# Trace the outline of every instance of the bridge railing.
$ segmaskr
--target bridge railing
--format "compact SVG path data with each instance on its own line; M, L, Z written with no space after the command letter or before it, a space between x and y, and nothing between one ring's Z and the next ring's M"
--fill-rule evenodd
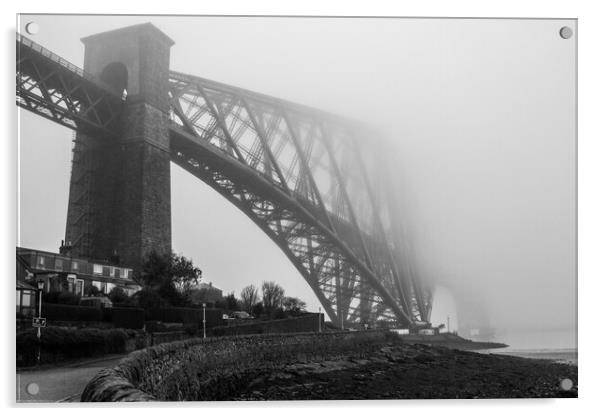
M119 91L115 88L75 65L37 43L19 33L16 33L16 37L17 41L52 61L57 63L72 72L104 89L113 94L121 98L124 91Z

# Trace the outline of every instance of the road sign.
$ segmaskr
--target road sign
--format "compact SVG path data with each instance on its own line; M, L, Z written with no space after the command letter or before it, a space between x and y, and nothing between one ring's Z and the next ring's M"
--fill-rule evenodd
M36 317L33 318L32 326L35 328L47 327L46 326L46 318Z

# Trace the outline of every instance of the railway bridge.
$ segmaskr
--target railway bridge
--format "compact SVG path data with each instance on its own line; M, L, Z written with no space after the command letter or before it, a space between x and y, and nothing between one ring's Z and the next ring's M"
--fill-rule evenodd
M150 22L84 37L85 53L83 70L23 36L17 34L16 103L21 107L75 131L65 241L70 242L73 255L92 258L118 258L121 263L138 268L148 251L169 252L171 248L170 163L174 163L207 184L242 211L281 249L313 290L332 322L343 325L393 320L404 327L429 322L433 291L431 285L412 271L400 215L399 202L391 186L392 173L386 144L360 123L285 100L195 76L170 70L170 49L174 42Z

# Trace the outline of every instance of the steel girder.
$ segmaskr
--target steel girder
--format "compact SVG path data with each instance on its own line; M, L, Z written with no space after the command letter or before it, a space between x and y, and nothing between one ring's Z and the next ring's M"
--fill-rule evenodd
M386 202L386 194L391 192L382 166L384 162L383 149L376 148L378 140L367 140L365 128L332 115L282 100L201 78L172 71L170 75L172 114L171 141L173 161L214 188L251 218L281 248L308 282L333 322L373 322L380 319L394 319L406 324L426 320L429 307L424 300L422 288L418 286L409 269L404 270L404 259L396 253L401 244L393 234L395 212L391 212L392 205Z
M385 150L378 147L378 140L364 140L370 135L360 126L327 113L275 98L208 80L171 71L170 76L171 118L173 122L170 131L172 160L211 186L245 213L278 245L308 282L332 321L342 325L380 320L396 320L404 324L429 320L432 296L429 285L423 285L411 268L398 216L398 206L390 201L391 191L384 162ZM27 38L17 35L17 105L67 127L99 139L115 136L121 131L122 94Z
M16 84L18 105L24 108L67 127L91 135L115 136L119 130L122 105L122 92L115 91L111 88L62 58L23 36L17 34Z

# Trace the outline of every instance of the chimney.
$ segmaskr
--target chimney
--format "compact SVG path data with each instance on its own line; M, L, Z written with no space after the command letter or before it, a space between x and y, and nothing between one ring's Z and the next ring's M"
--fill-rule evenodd
M61 240L61 244L59 250L59 252L60 254L69 256L71 255L72 247L69 241L66 245L64 241L65 240Z

